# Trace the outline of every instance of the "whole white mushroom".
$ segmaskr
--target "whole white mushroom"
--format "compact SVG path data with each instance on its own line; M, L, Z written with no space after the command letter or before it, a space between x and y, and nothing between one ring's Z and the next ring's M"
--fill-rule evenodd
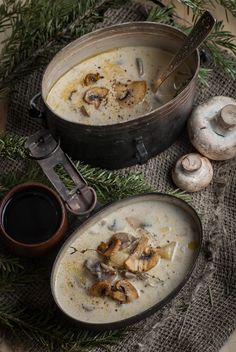
M210 161L206 158L197 153L191 153L181 157L177 162L175 166L172 171L172 178L177 187L183 190L190 192L194 192L199 191L203 189L208 186L212 179L213 175L213 170Z
M213 160L226 160L236 156L236 100L232 98L223 96L217 96L210 99L203 104L196 107L193 111L188 121L188 132L190 140L194 147L202 154Z

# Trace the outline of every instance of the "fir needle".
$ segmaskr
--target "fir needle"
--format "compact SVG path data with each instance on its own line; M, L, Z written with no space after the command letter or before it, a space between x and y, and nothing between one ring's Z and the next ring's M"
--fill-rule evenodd
M210 287L208 287L209 302L210 302L211 307L213 307L213 300L212 291Z

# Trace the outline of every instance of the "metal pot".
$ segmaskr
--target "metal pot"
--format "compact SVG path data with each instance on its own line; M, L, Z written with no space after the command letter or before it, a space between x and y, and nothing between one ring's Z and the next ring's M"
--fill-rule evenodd
M119 168L145 162L152 157L169 147L176 139L182 130L192 109L196 88L197 76L199 68L199 54L197 50L185 61L192 73L192 78L183 91L170 101L162 106L133 120L116 124L99 126L87 125L67 121L55 114L46 101L49 92L56 81L75 65L87 58L111 49L119 47L140 45L141 46L152 46L160 48L174 54L187 36L179 30L169 26L150 22L135 22L116 25L90 33L72 42L58 53L52 60L45 71L42 82L42 97L44 104L44 115L46 119L46 125L54 136L60 138L63 150L76 159L82 160L92 165L96 165L110 169ZM33 99L32 104L36 106Z

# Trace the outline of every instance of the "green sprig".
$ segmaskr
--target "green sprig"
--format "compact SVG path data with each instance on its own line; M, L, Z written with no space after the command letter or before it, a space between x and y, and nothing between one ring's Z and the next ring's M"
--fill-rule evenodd
M24 147L24 146L26 139L25 137L22 137L14 135L6 134L8 135L0 136L0 157L2 158L6 158L10 160L14 160L18 158L25 158L26 156L26 151Z
M209 86L209 85L208 81L210 76L212 72L212 69L201 67L200 67L198 75L199 82L203 85L210 87Z
M18 270L18 272L14 272L2 271L0 269L0 292L1 294L7 292L15 292L20 288L25 287L25 285L29 285L37 282L38 286L41 282L45 283L45 281L49 279L48 274L47 276L48 270L47 268L47 270L43 268L38 268L34 266L34 270L31 269L30 271L22 270ZM15 260L20 262L19 258L15 257Z
M156 191L153 187L146 183L141 172L132 173L131 171L124 176L112 171L92 167L88 165L84 164L79 161L75 161L75 166L82 174L90 186L94 188L97 194L99 201L103 203L107 203L116 199L120 199L133 195ZM48 183L49 182L36 162L32 161L28 161L26 170L23 172L12 172L0 175L0 195L2 195L17 184L29 181L34 181ZM25 137L14 136L6 134L0 138L0 157L7 158L13 161L18 159L26 161L27 153L24 147L26 139ZM66 172L63 168L58 168L57 171L59 176L69 190L74 187L74 183L68 176ZM189 200L189 196L184 191L178 190L169 190L168 193L185 200Z
M184 191L178 188L176 189L171 189L167 190L167 193L170 195L174 196L183 200L187 202L191 202L192 200L192 199L191 195L190 195Z
M22 264L20 259L16 257L12 256L8 254L0 254L0 272L14 273L18 272L19 270L24 268Z
M55 307L51 305L51 307L44 307L44 311L33 309L33 310L18 302L15 306L11 304L7 305L0 305L0 325L3 327L7 327L15 334L15 339L21 341L25 338L38 343L42 347L46 348L47 351L54 351L58 348L65 352L78 352L97 347L99 347L104 350L109 350L109 347L116 345L128 334L129 330L115 330L96 333L86 330L76 329L72 326L69 328L58 319Z
M225 8L226 12L227 10L231 12L233 16L236 16L236 4L235 0L215 0L216 2L217 3Z
M208 0L210 1L204 0L177 0L189 9L190 9L194 12L192 13L195 14L201 12L203 8L208 8L209 6L216 7L217 3L218 4L224 7L226 11L230 11L234 17L235 15L236 17L236 4L235 0Z
M13 85L16 80L40 67L45 65L56 52L67 43L92 30L95 24L103 19L105 11L111 7L116 7L127 2L124 0L79 0L26 0L24 1L4 0L0 6L0 32L4 32L10 28L10 33L3 43L4 45L0 57L1 61L0 68L0 95L1 97L4 89L6 94L6 88Z
M222 21L216 21L216 23L213 30L201 46L201 48L205 48L210 55L214 65L220 67L231 79L235 79L236 75L235 57L236 53L236 45L234 44L235 36L230 32L226 30ZM176 15L175 6L171 5L171 7L163 8L157 5L151 9L148 18L149 21L157 22L171 25L184 31L187 33L192 29L188 22L184 25L178 23L179 17ZM180 0L181 3L191 9L193 13L192 19L193 23L196 23L209 2L202 0ZM214 5L221 2L227 9L231 9L231 13L236 13L236 2L226 1L211 1L211 4ZM210 73L209 69L204 68L199 74L199 78L200 82L207 85L207 79ZM226 56L222 50L222 49L227 50L233 54L233 57Z
M212 291L210 286L209 285L208 290L209 302L211 306L212 308L214 304L213 299Z
M150 11L146 20L148 21L171 25L173 21L172 17L173 15L173 7L171 7L165 8L167 7L154 6Z

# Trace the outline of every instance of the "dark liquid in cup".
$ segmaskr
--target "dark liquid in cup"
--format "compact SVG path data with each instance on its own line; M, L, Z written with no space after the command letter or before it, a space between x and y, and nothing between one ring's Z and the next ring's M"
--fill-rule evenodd
M2 220L3 226L7 234L15 240L27 244L34 244L46 241L56 232L59 227L61 222L62 212L59 204L57 200L50 192L43 188L39 189L33 187L28 189L17 192L13 197L9 199L2 214Z

